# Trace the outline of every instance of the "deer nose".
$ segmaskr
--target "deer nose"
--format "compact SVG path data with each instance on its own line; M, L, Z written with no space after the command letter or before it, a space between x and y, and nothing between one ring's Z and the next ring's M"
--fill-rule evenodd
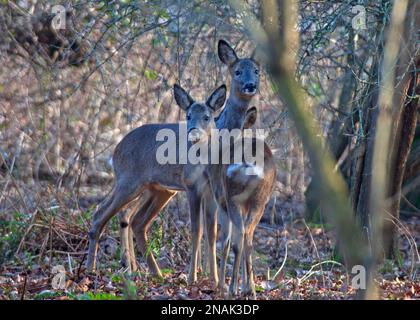
M244 87L244 91L245 93L254 94L256 91L256 84L254 83L248 83L247 84L246 83Z

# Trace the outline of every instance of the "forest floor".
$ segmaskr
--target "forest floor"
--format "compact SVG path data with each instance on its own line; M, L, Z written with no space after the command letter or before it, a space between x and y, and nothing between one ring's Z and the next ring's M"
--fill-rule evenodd
M223 299L214 289L207 274L202 272L197 283L192 285L187 284L189 253L189 229L186 205L182 195L177 197L153 223L149 234L150 250L155 254L164 275L164 280L151 276L145 263L139 258L139 271L129 276L121 266L119 259L118 219L114 218L101 240L99 254L99 270L95 275L87 274L84 267L90 218L98 199L92 198L87 201L80 201L72 209L58 204L42 210L35 210L31 215L9 214L0 220L1 236L0 299L146 299ZM282 221L275 224L261 222L255 233L254 265L256 277L257 299L355 299L355 290L352 286L353 274L343 266L335 247L333 229L326 223L308 223L290 210L294 205L291 199L276 204L276 209L284 211ZM420 219L416 216L403 219L398 227L400 234L400 250L396 261L387 260L379 266L375 280L384 299L420 299L419 265ZM55 289L58 280L62 280L60 289ZM228 264L227 274L230 275L232 265ZM218 256L221 249L218 243Z

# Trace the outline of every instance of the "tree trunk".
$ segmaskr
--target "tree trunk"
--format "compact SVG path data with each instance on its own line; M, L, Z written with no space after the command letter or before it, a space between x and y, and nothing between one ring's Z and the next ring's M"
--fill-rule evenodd
M293 189L292 186L292 175L293 167L294 147L294 146L292 130L289 126L288 135L287 157L286 162L286 177L285 186L287 194L289 195L291 194Z
M299 195L299 199L304 199L305 183L305 155L302 142L299 140L297 144L297 155L298 159L297 160L298 168L300 168L299 177L298 176L297 187Z
M390 155L388 171L389 173L389 183L387 191L387 197L393 199L390 203L388 209L392 219L385 219L384 223L383 238L383 243L385 254L387 258L395 258L395 252L398 247L395 224L395 220L399 218L401 191L407 161L415 134L418 114L418 101L419 87L418 83L419 79L417 74L420 67L420 58L418 55L418 39L417 35L420 28L420 20L419 18L420 6L419 2L411 1L408 5L406 17L401 36L401 46L395 71L395 91L392 103L392 119L395 119L392 124L391 128L390 149Z
M420 145L418 145L418 146L412 149L409 155L405 169L404 176L404 183L419 175L420 175ZM413 140L417 140L420 141L420 132L418 135L417 132ZM418 129L420 129L420 126L418 126Z
M399 219L399 212L401 196L401 190L404 178L407 161L415 134L419 109L418 98L420 93L419 78L415 69L410 74L407 82L402 101L400 102L402 111L396 134L393 153L393 162L390 169L391 175L391 179L389 196L393 199L390 208L390 213L394 219ZM398 246L395 227L395 223L387 220L384 226L384 245L385 253L387 258L395 258L395 253ZM416 67L417 71L420 67L420 59L417 59Z

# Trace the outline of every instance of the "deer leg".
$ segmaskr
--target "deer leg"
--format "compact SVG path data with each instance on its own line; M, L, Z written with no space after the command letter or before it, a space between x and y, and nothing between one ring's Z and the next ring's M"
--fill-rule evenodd
M128 230L129 230L128 235L129 253L130 257L130 261L132 272L133 272L137 271L137 264L135 251L134 246L133 237L133 231L131 227L129 227Z
M128 211L124 211L119 214L120 227L121 255L121 263L124 267L128 267L129 272L133 272L137 271L137 267L136 256L134 250L133 235L132 228L130 228L130 221L133 215L140 210L145 210L150 203L146 195L143 197L146 199L140 199L136 205L132 210ZM142 209L138 209L140 204L142 207Z
M219 207L221 226L222 250L222 255L220 263L220 271L219 290L222 297L224 294L226 279L226 268L231 242L232 224L226 213L223 209Z
M229 290L229 297L231 298L237 295L238 289L238 285L240 266L242 260L242 256L244 235L244 225L241 213L239 209L232 201L228 201L228 208L229 218L231 219L233 228L232 233L232 241L234 256L234 262L232 276L232 281Z
M92 273L96 267L96 258L99 239L107 222L124 206L134 199L142 190L136 191L131 184L131 186L123 185L117 185L112 192L110 196L105 199L100 205L94 214L92 227L89 233L89 245L87 263L87 270Z
M197 273L201 273L206 271L204 270L205 266L203 262L202 263L202 259L205 259L205 252L202 252L201 243L201 241L203 234L200 234L198 239L197 256L197 262L196 267ZM203 228L201 225L201 230L203 230ZM202 221L201 217L200 220L201 221ZM203 249L205 249L204 247Z
M197 255L197 268L198 272L203 273L207 273L208 271L208 254L207 239L206 230L205 207L205 202L204 197L202 197L200 202L200 229L201 231L199 235ZM203 246L201 245L202 241L203 240L204 240L204 244ZM201 195L203 195L203 192L201 192Z
M199 252L200 240L202 236L201 214L200 210L201 206L201 194L194 189L188 189L187 194L189 204L191 224L192 244L192 252L190 264L189 279L189 284L193 283L197 281L197 269Z
M243 296L246 296L250 294L252 295L253 299L256 299L256 295L254 277L252 262L253 240L253 231L252 234L248 233L245 235L244 246L244 257L245 265L244 274L246 274L247 280L246 285L243 291Z
M154 192L160 192L156 190L153 192L150 191L153 189L149 189L148 192L145 192L143 197L140 201L140 207L138 206L134 209L131 216L129 220L131 221L132 217L139 214L142 215L142 212L146 212L148 210L157 210L151 207L157 200L154 199ZM133 237L133 229L130 223L130 227L128 229L128 250L132 268L133 272L137 270L136 252L135 251Z
M219 280L218 275L217 268L216 253L217 231L217 205L215 201L211 192L209 192L204 200L204 210L206 231L207 243L207 259L209 263L210 271L210 276L214 283L214 286L217 288Z
M134 247L133 236L133 231L130 225L130 221L134 215L138 212L145 212L151 205L153 201L153 195L149 192L145 192L143 198L139 199L139 202L136 206L130 213L124 212L120 215L120 225L121 247L121 261L124 266L129 268L129 272L133 272L137 271L137 264L135 251Z
M156 190L154 189L144 205L140 208L131 221L131 226L135 235L139 249L141 253L146 259L148 266L152 273L158 276L158 277L162 277L161 271L157 264L152 252L150 252L147 241L147 231L150 225L150 224L159 212L167 203L173 196L177 192L173 192L168 190Z
M152 195L148 194L145 198L143 203L137 211L133 216L130 222L130 226L126 229L131 229L134 233L136 237L137 242L139 246L139 250L142 256L146 257L146 261L149 267L153 274L157 274L158 276L162 276L154 258L152 254L151 261L149 259L147 249L148 249L147 242L147 230L151 221L153 221L154 216L152 216L154 207L155 199Z
M247 295L251 294L254 300L256 298L256 294L254 278L253 265L252 259L253 249L253 241L254 233L255 229L263 214L264 207L260 208L251 209L250 213L249 213L245 228L246 232L244 242L244 258L246 267L247 279L247 283L246 288L243 293L243 295Z
M99 236L96 237L95 233L93 232L93 228L89 233L89 246L88 250L87 263L86 267L88 272L92 272L95 271L96 267L96 257L98 249L98 244ZM114 191L112 191L112 193L101 202L98 207L94 214L93 219L94 221L98 219L98 217L102 216L103 214L111 204L113 200L114 196Z
M130 238L129 240L130 235L129 220L130 220L131 212L124 211L119 213L120 233L121 256L120 258L121 262L122 265L127 268L129 272L136 271L131 267L133 267L131 261L132 260L130 250L130 242L129 244Z
M245 242L244 244L244 254L242 260L242 269L241 278L242 276L241 294L244 295L244 294L247 290L248 284L248 274L246 261L245 254L246 250ZM245 233L244 241L246 241L245 238L246 238L246 234Z

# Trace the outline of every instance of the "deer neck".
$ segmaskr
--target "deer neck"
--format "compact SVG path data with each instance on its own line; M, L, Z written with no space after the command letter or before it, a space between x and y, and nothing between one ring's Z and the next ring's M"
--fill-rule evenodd
M230 93L223 110L216 122L217 129L226 129L230 130L235 129L241 129L244 116L245 116L246 112L250 105L252 99L245 100L237 97L231 88Z

